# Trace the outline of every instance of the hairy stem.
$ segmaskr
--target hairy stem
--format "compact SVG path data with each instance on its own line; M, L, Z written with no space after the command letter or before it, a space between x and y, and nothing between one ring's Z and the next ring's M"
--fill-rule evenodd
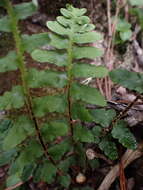
M68 111L69 121L70 131L73 139L73 124L71 112L71 108L72 104L70 90L71 90L72 78L72 72L71 72L73 64L72 61L72 44L73 46L72 38L69 39L68 54L68 65L67 69L68 77L67 94L68 107Z
M34 123L35 128L37 136L42 147L45 155L49 161L50 160L53 164L55 164L54 160L51 158L48 152L46 144L45 144L40 131L38 121L34 114L33 109L33 107L32 98L30 94L29 88L26 81L27 77L27 71L24 60L24 52L23 47L21 41L20 33L18 27L18 20L13 10L13 8L11 3L9 0L5 0L6 4L6 7L10 20L11 27L13 35L15 42L16 49L17 55L17 62L19 70L20 70L22 83L22 88L24 95L27 108L29 115L31 119Z

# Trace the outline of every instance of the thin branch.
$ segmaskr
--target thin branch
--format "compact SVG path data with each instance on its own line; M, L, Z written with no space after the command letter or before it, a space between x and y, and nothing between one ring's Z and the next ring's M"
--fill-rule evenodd
M109 190L110 187L115 180L119 175L119 165L121 164L118 164L114 166L109 172L106 176L97 190ZM123 167L124 169L132 162L143 155L142 149L143 147L143 143L141 143L138 147L138 149L136 150L130 150L128 149L124 154L122 158Z

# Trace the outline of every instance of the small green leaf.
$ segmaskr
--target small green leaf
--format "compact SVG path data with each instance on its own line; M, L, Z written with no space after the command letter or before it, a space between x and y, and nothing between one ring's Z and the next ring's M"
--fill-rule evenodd
M32 2L27 2L25 3L21 3L14 6L14 11L17 16L17 18L22 19L24 19L28 17L34 15L32 14L36 13L37 9L37 5L36 7L35 4Z
M46 141L51 141L55 139L55 138L59 136L63 136L67 135L69 131L69 127L67 123L62 121L52 121L54 122L46 123L44 124L42 128L42 133Z
M35 165L33 164L28 164L28 165L24 167L21 177L22 181L25 182L31 177L35 168Z
M27 82L28 80L29 87L33 88L37 88L42 87L51 86L57 88L62 88L66 85L67 81L66 78L67 78L65 73L49 71L50 70L43 70L41 71L34 68L32 68L28 70L28 77Z
M20 154L16 161L17 161L17 164L19 164L19 167L24 168L26 166L35 162L37 158L38 158L43 155L43 151L41 145L42 144L40 144L35 140L31 140L31 142L29 142L28 146L24 148L23 149Z
M35 114L37 117L41 117L45 115L46 113L51 112L64 113L66 108L66 101L64 96L60 96L56 95L54 96L47 96L36 98L33 99L34 105L34 110Z
M132 31L130 30L126 30L128 31L120 32L120 36L121 40L126 41L130 39L132 35Z
M7 187L9 187L13 186L22 181L19 175L19 173L15 173L17 174L12 175L7 178L7 183L6 181Z
M84 85L74 83L71 88L71 95L74 99L79 100L81 100L90 104L95 104L101 106L106 106L106 102L104 98L98 90L94 88Z
M2 16L4 17L0 18L0 31L5 32L11 32L11 28L10 21L8 17L9 16Z
M73 136L75 141L86 142L91 143L89 142L94 142L94 137L91 131L86 128L87 127L76 125L74 128L74 135Z
M50 45L58 49L67 49L68 47L69 40L65 38L60 36L53 33L49 33L49 36L51 40Z
M71 144L69 141L66 140L62 142L62 143L54 145L48 149L48 151L52 158L57 161L58 160L60 160L65 153L70 150L72 145ZM61 126L60 126L61 128L63 127ZM66 132L67 135L67 130ZM65 134L65 133L61 133L64 134Z
M59 16L56 18L59 24L60 24L64 27L70 27L70 25L74 24L71 22L73 21L62 16Z
M75 34L73 37L73 42L81 44L84 43L92 43L102 39L103 38L101 34L97 32L93 31L91 32L89 32L81 34Z
M120 121L113 127L112 132L111 131L113 137L119 140L120 143L124 146L129 149L135 149L137 148L137 144L136 140L134 136L127 127L126 123L125 122L121 120L122 121Z
M86 166L87 163L86 160L87 162L86 152L85 154L86 150L84 147L83 143L79 142L76 142L76 146L74 148L75 153L75 157L76 165L77 165L82 168L86 168L87 164Z
M31 121L25 116L21 116L14 122L13 126L9 129L8 133L3 142L3 148L4 150L8 150L13 148L17 145L19 144L29 136L27 135L30 135L34 133L34 130L32 121Z
M118 153L117 148L115 143L110 140L111 139L107 137L103 137L105 138L102 138L101 142L99 143L99 147L105 154L106 155L111 159L114 160L118 158Z
M142 30L143 28L143 10L141 6L141 8L137 7L130 9L130 13L134 16L136 16L140 26L141 26Z
M114 70L109 73L110 75L111 80L116 83L121 85L131 90L138 91L136 92L143 93L143 74L141 73L132 72L127 70L121 69L116 69Z
M40 50L36 49L38 50L34 50L31 55L33 59L37 61L42 63L46 62L50 63L55 64L58 66L63 66L67 65L67 54L65 52L58 50L60 51L52 50Z
M51 135L52 134L55 136L62 136L67 135L68 131L69 131L69 127L67 123L62 121L54 121L49 123L51 131Z
M99 144L98 143L100 142L100 138L102 135L102 128L100 126L96 126L92 128L92 132L94 136L95 141L94 139L95 143Z
M68 175L59 176L58 180L59 182L62 186L62 187L67 188L68 188L71 182L71 178L70 175L66 174Z
M54 32L60 35L70 35L71 34L71 30L67 28L65 28L60 24L56 21L48 21L46 24L49 29Z
M10 51L5 57L1 58L0 59L0 72L12 71L17 69L17 57L15 52L14 51Z
M8 110L14 108L22 108L20 107L24 106L24 99L22 90L21 86L14 86L11 91L12 92L5 92L3 96L0 96L0 110Z
M16 150L14 149L11 150L6 152L1 153L3 152L0 153L0 166L2 166L7 164L13 159L15 154L16 154Z
M39 48L45 45L49 44L50 41L48 33L41 33L37 34L29 35L26 34L22 35L22 42L25 50L29 53L31 53L34 49Z
M60 11L63 16L67 18L72 18L73 14L72 13L73 7L71 5L70 9L72 10L64 9L66 8L61 8Z
M82 64L78 63L80 64L74 64L72 71L73 75L76 77L94 77L101 78L107 76L108 72L108 70L103 66L98 66L86 64Z
M114 118L116 116L116 112L114 110L110 109L111 110L99 109L95 109L97 110L92 110L91 113L94 118L94 121L104 127L108 127L109 126L111 122Z
M62 170L63 172L67 173L70 167L76 164L76 161L74 156L71 156L65 159L66 160L61 160L61 161L58 166L58 168Z
M68 18L72 17L71 13L77 16L78 17L79 17L85 14L87 11L85 8L79 9L80 8L75 8L71 5L67 4L66 7L68 9L61 8L60 10L61 14Z
M38 177L42 178L40 179L50 184L54 181L56 175L57 169L53 164L47 161L47 162L44 163L42 168L41 169L41 176Z
M99 57L103 55L103 51L101 49L93 47L75 47L73 51L73 56L75 59L79 59L86 58L93 59L97 57Z
M143 6L143 1L141 0L129 0L130 4L133 6Z
M131 24L126 21L125 19L121 19L119 18L117 23L116 30L122 32L128 31L131 27Z
M88 122L92 122L93 121L93 117L92 116L89 112L86 108L84 108L86 107L81 104L79 104L75 103L74 105L73 103L72 110L72 118L76 120L76 119L80 119L82 121Z

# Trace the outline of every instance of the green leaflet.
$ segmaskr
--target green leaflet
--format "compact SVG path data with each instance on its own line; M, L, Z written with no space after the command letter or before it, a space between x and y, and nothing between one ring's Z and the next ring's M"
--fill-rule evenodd
M72 71L73 75L76 77L94 77L101 78L107 76L108 72L108 70L103 66L98 66L86 64L78 63L80 64L76 63L78 64L74 64Z
M143 93L143 74L129 71L127 70L121 69L118 69L111 71L109 74L112 81L125 87L131 90L138 91L136 92Z
M74 103L76 104L73 104L72 109L72 118L76 120L76 119L80 119L82 121L88 122L92 122L94 119L87 109L86 109L84 105L78 103Z
M129 149L136 149L137 147L137 143L135 138L128 128L127 129L127 124L122 120L120 121L113 127L112 132L111 132L113 137L119 140L120 143L124 146Z
M111 122L114 118L116 116L116 112L114 110L110 109L111 110L99 109L95 109L97 110L92 110L91 113L94 118L94 121L99 124L103 127L109 127L109 126Z
M105 138L102 138L101 142L99 143L99 147L105 154L106 155L111 159L114 160L118 158L118 153L117 148L115 143L110 140L111 139L107 137L103 137Z
M37 158L42 156L43 155L43 151L41 145L42 144L38 144L40 143L35 140L33 139L32 138L31 142L29 142L27 147L25 148L23 148L23 153L22 151L20 155L17 159L17 163L18 163L20 167L27 165L30 163L33 163Z
M63 175L58 177L58 180L61 185L66 188L68 188L71 182L71 178L70 175L66 174L68 175Z
M58 168L62 170L62 171L66 173L67 171L68 173L69 168L74 165L76 164L75 157L73 156L69 156L71 157L67 157L65 160L61 160L59 164L58 163Z
M74 83L71 88L71 96L76 100L81 100L90 104L95 104L101 106L106 106L106 102L104 98L98 90L94 88L84 85Z
M8 150L13 148L17 145L19 144L28 137L28 136L33 134L34 132L33 124L32 121L30 121L28 117L24 116L20 116L13 124L13 126L9 129L8 133L3 142L3 148L4 150Z
M103 51L101 49L93 47L74 47L73 52L73 56L75 59L79 59L86 58L93 59L97 57L99 57L103 55Z
M14 157L16 153L16 150L14 149L4 152L1 152L0 155L0 166L2 166L8 164Z
M29 87L34 88L50 86L57 88L62 88L66 85L67 81L66 78L67 78L65 73L49 71L50 70L43 70L41 71L34 68L32 68L28 70L28 77L27 82L28 80Z
M86 142L90 143L93 142L94 142L94 137L91 131L86 128L86 127L78 125L74 126L74 135L73 136L75 141Z
M72 24L73 24L72 19L73 18L69 19L68 19L62 16L59 16L55 19L57 19L58 23L62 25L64 27L68 27L69 29Z
M48 21L46 24L49 29L57 34L64 36L65 35L70 35L71 34L71 30L67 28L65 28L60 24L56 21Z
M47 161L43 164L43 165L41 169L41 175L39 177L40 179L48 183L49 184L51 184L54 180L56 175L57 169L53 164Z
M68 151L70 150L68 149L72 149L72 145L71 142L67 141L69 140L64 140L62 143L54 145L48 149L50 151L48 151L52 158L57 161L58 160L60 160L64 154ZM68 132L67 130L66 134ZM61 125L60 127L62 127Z
M21 3L17 5L14 6L14 11L16 15L16 18L20 19L24 19L28 17L33 15L37 10L37 8L34 4L33 2L29 2L27 3ZM0 21L0 31L7 32L11 32L11 26L10 21L8 17L9 16L5 16L1 18Z
M37 10L37 6L34 6L36 5L32 2L28 2L24 3L21 3L17 5L14 6L14 10L17 17L17 18L22 19L24 19L28 17L33 15Z
M136 16L138 20L139 24L143 30L143 9L138 7L134 7L136 8L133 8L130 10L131 14Z
M131 24L124 19L122 19L118 18L118 20L116 30L122 32L128 31L131 27Z
M55 64L58 66L63 66L67 65L67 55L64 51L52 50L46 51L48 50L40 50L36 49L38 50L34 50L31 55L33 59L37 61L42 63L46 62L50 63Z
M3 96L0 96L0 110L8 110L14 108L22 108L20 107L24 106L24 99L21 86L14 86L10 92L9 91L5 92Z
M35 114L37 117L41 117L45 115L46 113L51 112L64 113L66 109L67 104L66 103L65 97L64 96L56 95L54 96L47 96L36 98L33 99L34 105L34 110Z
M28 164L28 165L24 167L21 177L22 181L25 182L28 180L29 180L29 179L32 175L34 171L35 167L35 165L33 164Z
M49 34L45 32L46 33L40 33L31 35L27 35L27 34L22 35L22 41L25 51L28 51L26 52L31 53L34 49L39 48L42 46L49 44L50 40L49 38Z
M2 16L4 17L0 18L0 31L5 32L11 32L10 20L9 20L7 16Z
M100 138L102 135L102 128L101 127L97 125L98 126L94 126L92 129L92 134L94 135L94 139L95 143L99 144L98 143L100 142Z
M49 33L50 41L51 39L50 45L58 49L67 49L68 47L69 40L59 35L57 35L53 33Z
M21 177L20 179L19 173L15 173L17 174L10 175L7 179L7 183L6 181L7 187L15 186L13 185L15 185L20 182L21 182Z
M67 135L69 131L69 127L67 123L63 121L52 121L54 122L46 123L42 126L42 134L45 140L49 142L54 140L55 138L59 136L63 136Z
M66 6L66 10L65 8L61 8L60 10L61 14L68 18L71 18L73 15L79 17L85 14L87 11L85 8L80 9L76 8L75 8L71 5L67 4Z
M8 119L4 118L6 119L0 119L0 150L2 150L2 143L5 138L7 134L7 132L12 125L12 121Z
M131 24L124 19L119 18L118 20L116 29L119 33L119 35L122 41L125 41L130 39L132 35L132 32L130 28L131 28Z
M92 43L102 39L102 35L100 33L93 31L91 32L84 33L82 34L78 34L78 33L73 36L73 42L76 43L82 44L85 43Z
M17 60L16 61L17 58L16 53L14 51L10 51L5 57L0 58L0 73L3 72L16 70L17 68L17 62L16 64Z
M75 151L76 157L75 155L76 165L77 163L79 167L84 168L86 167L87 161L86 163L87 159L86 154L86 150L83 144L84 143L78 142L76 142Z
M122 41L125 41L130 39L132 35L132 31L130 30L126 30L128 31L120 32L120 37Z

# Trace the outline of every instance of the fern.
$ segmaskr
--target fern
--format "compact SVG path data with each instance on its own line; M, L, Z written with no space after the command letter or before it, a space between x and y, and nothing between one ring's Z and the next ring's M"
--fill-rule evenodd
M117 149L112 137L117 138L116 132L119 130L120 133L124 132L123 126L119 129L114 128L109 136L103 133L104 129L109 127L116 114L113 110L99 109L92 112L86 108L87 104L93 104L106 107L107 104L105 99L97 89L86 85L81 84L79 79L88 77L101 78L107 75L108 71L105 67L90 65L86 60L95 58L103 55L103 51L97 48L89 46L89 43L95 42L99 39L102 39L102 35L94 31L95 26L90 23L90 18L84 15L87 9L79 9L69 5L65 8L60 9L62 16L57 17L56 21L48 21L47 26L51 31L51 33L33 34L35 35L21 35L18 26L18 21L31 15L35 12L36 8L32 2L20 4L13 7L9 0L3 0L0 5L6 8L8 15L0 19L0 24L5 23L1 31L12 32L14 36L16 51L12 51L0 59L0 71L3 72L19 70L20 74L20 82L17 86L13 86L11 90L4 93L0 98L0 110L5 110L10 120L11 125L3 125L2 123L9 120L5 119L2 120L1 126L3 133L0 131L1 136L0 140L2 143L2 157L0 157L0 165L10 163L9 176L7 180L7 186L14 185L22 180L25 181L32 175L34 181L43 180L48 183L53 183L57 174L58 178L58 183L67 189L70 186L71 180L69 169L72 165L79 165L83 170L86 164L86 157L84 143L93 143L98 144L100 149L104 151L107 156L112 159L117 159ZM33 59L41 63L47 63L48 69L27 68L25 62L25 52L30 53ZM134 143L129 142L130 146L123 141L129 140L124 138L118 139L125 147L135 148ZM91 122L94 121L99 125L89 129L84 122ZM48 44L50 50L43 50L41 47ZM105 117L102 121L101 114ZM126 134L130 133L127 129ZM60 139L60 143L56 142Z

